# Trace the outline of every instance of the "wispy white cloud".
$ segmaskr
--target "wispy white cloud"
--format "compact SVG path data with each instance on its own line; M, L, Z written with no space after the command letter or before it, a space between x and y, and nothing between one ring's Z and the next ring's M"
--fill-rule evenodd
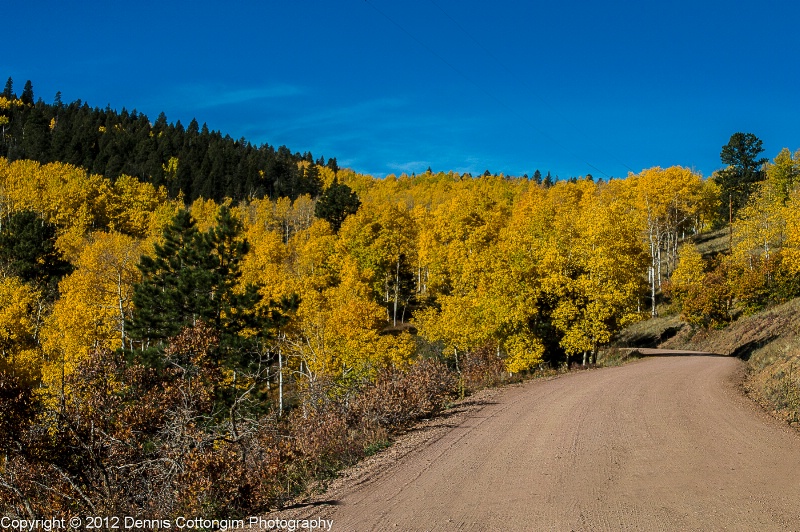
M358 133L353 128L357 130L367 126L372 129L379 125L375 120L377 116L398 111L404 107L407 102L400 98L378 98L340 106L334 106L314 112L300 112L292 115L291 118L280 123L272 123L272 129L277 134L286 133L313 128L319 128L329 131L342 130L346 125L350 136L356 137Z
M408 174L412 173L421 172L428 168L432 164L428 161L423 161L410 161L402 163L394 162L386 163L386 167L398 173L404 173Z
M277 99L300 95L306 92L302 87L296 85L286 84L274 84L272 85L243 89L238 89L232 90L225 88L199 88L191 89L195 94L207 96L202 100L197 102L196 107L203 108L219 107L229 105L235 105L263 100Z
M199 83L175 85L157 99L160 105L175 108L180 108L192 111L206 109L211 109L287 98L307 94L307 89L302 86L284 83L277 83L245 88L233 88L223 85Z

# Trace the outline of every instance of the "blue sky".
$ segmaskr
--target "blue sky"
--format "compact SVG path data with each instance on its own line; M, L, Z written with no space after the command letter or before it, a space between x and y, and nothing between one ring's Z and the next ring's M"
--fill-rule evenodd
M65 102L81 99L96 107L136 109L154 119L163 110L170 121L198 121L232 136L338 159L340 165L377 176L433 170L530 174L536 169L561 176L621 176L653 166L684 165L708 175L720 166L719 151L734 131L753 132L764 141L765 156L773 158L782 147L800 148L800 41L797 37L800 5L795 1L679 0L655 3L636 1L577 1L367 0L211 1L175 2L14 2L4 6L0 83L11 75L18 93L30 78L36 96L50 103L59 89Z

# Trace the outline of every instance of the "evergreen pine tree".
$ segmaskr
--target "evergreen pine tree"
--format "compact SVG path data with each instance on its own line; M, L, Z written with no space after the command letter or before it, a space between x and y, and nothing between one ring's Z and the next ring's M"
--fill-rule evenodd
M10 76L7 80L2 96L9 100L14 99L13 86L13 81L11 77Z
M329 158L327 163L327 167L331 169L335 174L338 173L338 169L339 169L337 160L334 156L334 158Z
M715 174L714 179L721 189L722 204L720 213L724 219L736 214L745 205L757 182L765 179L764 163L768 162L768 158L757 158L759 154L763 152L762 141L752 133L745 133L737 132L731 136L728 144L722 147L720 159L728 167Z
M357 211L361 204L356 193L345 184L339 183L337 178L334 178L331 186L326 189L319 198L315 206L315 216L328 221L335 232L338 232L344 220L348 215L353 214Z
M0 261L12 274L19 276L24 282L32 282L38 285L55 289L55 285L61 277L70 272L72 266L63 259L55 246L56 231L53 225L43 220L33 211L20 211L10 216L0 232Z
M31 81L27 80L22 93L19 99L25 104L33 105L34 101L34 95Z
M182 209L165 229L163 234L164 244L155 244L153 256L142 256L139 267L144 279L134 289L133 302L136 309L128 327L131 337L139 339L144 347L157 346L178 333L182 327L195 322L206 299L199 297L200 288L206 284L204 272L197 270L198 255L206 251L202 237L188 211Z
M213 328L220 340L220 346L216 353L218 364L233 368L245 367L250 363L248 346L258 337L269 333L270 328L282 317L277 311L256 312L255 308L262 298L256 286L250 285L239 291L237 287L241 274L241 262L249 250L248 242L241 238L243 226L224 205L218 214L217 225L205 233L199 232L188 211L181 210L164 231L164 244L155 246L153 257L143 255L139 267L144 279L134 287L133 299L135 310L128 327L131 337L139 341L143 349L144 359L158 365L158 354L169 339L186 327L202 321ZM245 328L255 332L255 337L246 338L242 334Z

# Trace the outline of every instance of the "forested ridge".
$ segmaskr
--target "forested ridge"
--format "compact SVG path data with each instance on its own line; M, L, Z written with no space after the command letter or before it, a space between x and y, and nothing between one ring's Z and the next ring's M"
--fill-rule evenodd
M180 192L189 202L201 197L222 201L224 197L238 201L246 198L289 197L293 199L302 194L317 195L320 191L320 183L313 166L298 166L298 162L304 161L336 169L336 158L326 160L321 156L315 160L310 152L292 153L285 145L276 148L267 144L256 146L244 139L235 139L200 124L194 119L187 125L168 122L163 112L153 122L145 115L136 111L93 108L80 100L65 104L58 93L51 104L35 98L32 84L29 80L18 96L10 77L0 98L0 155L10 160L28 159L44 163L63 162L84 168L88 171L115 180L122 175L134 176L157 187L164 186L170 196L175 198Z
M151 125L141 115L105 112L78 105L50 120L48 155L32 161L26 134L2 134L7 157L0 157L0 504L3 513L31 517L67 512L148 517L247 515L281 505L339 467L387 445L392 433L476 388L576 363L589 364L621 328L674 304L695 327L713 326L740 313L797 295L800 246L797 181L799 156L784 151L772 162L750 165L761 149L754 137L731 137L728 167L708 180L684 167L652 168L609 182L585 177L552 183L513 177L437 172L378 179L320 160L259 148L190 128ZM214 138L238 154L282 163L295 184L283 189L278 174L260 173L262 193L251 192L245 174L194 186L209 175L188 163L194 140ZM98 148L121 121L118 134L157 148L163 138L181 138L181 151L153 151L138 160L137 142L120 151L114 172L98 150L90 161L53 160L59 126L81 135L69 122L104 116L105 123L86 126ZM723 223L731 219L730 253L705 258L689 244L692 237ZM66 108L5 98L4 126Z

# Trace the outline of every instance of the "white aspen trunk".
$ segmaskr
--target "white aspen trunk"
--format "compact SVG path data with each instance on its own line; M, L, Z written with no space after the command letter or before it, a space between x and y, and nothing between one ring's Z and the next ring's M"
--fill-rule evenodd
M655 286L655 268L651 265L649 274L650 278L651 290L651 317L657 317L657 313L655 291L656 291Z
M662 285L662 264L661 247L660 245L657 249L657 274L658 272L657 280L659 288L660 289Z
M280 349L278 350L279 368L278 378L279 384L279 416L282 416L284 407L283 400L283 375L282 368L283 370L282 358L282 354Z
M118 299L120 315L120 321L121 343L123 350L125 346L125 326L124 303L122 293L122 286L121 273L118 273Z
M396 270L394 291L393 312L393 326L396 327L397 323L398 297L399 297L399 276L400 262L399 257L396 263Z
M676 232L674 242L674 247L672 255L673 260L670 275L670 277L673 271L677 268L678 258L678 254L679 240ZM681 239L685 239L685 231L684 233Z

